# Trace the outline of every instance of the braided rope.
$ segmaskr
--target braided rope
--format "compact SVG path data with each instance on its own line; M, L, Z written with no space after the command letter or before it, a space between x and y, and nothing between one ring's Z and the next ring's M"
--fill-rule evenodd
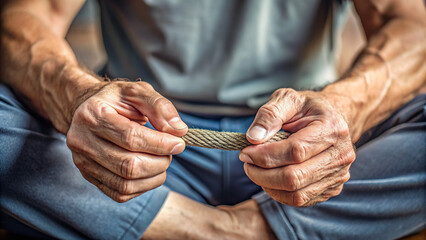
M209 148L213 148L227 150L240 150L252 144L246 139L246 135L244 133L232 132L221 132L209 130L201 129L189 129L186 135L182 137L186 144L186 145L202 147ZM279 132L271 138L268 142L274 142L282 140L287 138L291 134L287 132Z

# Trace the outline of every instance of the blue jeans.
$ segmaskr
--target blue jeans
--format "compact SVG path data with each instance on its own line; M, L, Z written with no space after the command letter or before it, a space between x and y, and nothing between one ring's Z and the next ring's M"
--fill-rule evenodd
M181 154L175 156L168 170L168 176L164 185L125 203L116 203L84 179L73 163L70 151L65 144L65 136L59 133L48 122L29 112L6 86L0 84L0 185L1 227L12 231L44 238L51 237L66 239L135 239L140 238L161 207L169 191L175 191L197 201L210 205L233 204L252 198L258 202L264 215L279 239L394 239L425 228L426 204L426 134L425 109L426 95L420 96L412 101L379 126L367 132L357 144L357 158L351 168L352 177L345 185L343 192L338 196L312 207L299 208L283 205L273 200L246 177L237 152L189 147ZM180 113L183 120L191 127L230 131L245 132L254 117L222 118L206 118Z

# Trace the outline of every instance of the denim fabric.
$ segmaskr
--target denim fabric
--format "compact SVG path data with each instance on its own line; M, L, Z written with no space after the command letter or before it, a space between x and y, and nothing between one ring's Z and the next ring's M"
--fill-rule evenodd
M0 204L2 212L49 236L62 239L138 239L157 213L165 199L169 190L165 186L156 189L126 203L121 204L113 201L84 179L73 163L71 152L67 147L65 141L65 136L55 131L50 124L28 113L9 89L0 84L0 187L1 191ZM1 222L2 227L22 233L19 226L12 225L11 221ZM7 217L2 216L0 220L6 220Z
M312 207L302 208L292 207L277 203L264 193L260 193L254 196L271 226L280 239L395 239L423 229L426 225L426 95L421 95L413 100L380 125L366 132L357 143L357 158L350 168L351 178L345 185L342 193L338 196Z
M258 201L265 216L280 239L353 239L396 238L425 227L425 138L425 96L415 99L386 122L366 133L358 148L356 161L351 168L352 179L346 184L342 194L314 207L300 208L285 206L274 201L246 177L237 152L189 147L181 154L175 156L168 170L168 176L165 185L123 204L115 203L84 179L72 162L71 154L65 144L65 137L54 130L50 124L29 113L8 88L0 84L0 186L1 192L0 203L3 214L1 220L11 216L20 222L1 225L9 229L24 231L22 223L49 236L67 239L96 238L109 239L135 239L141 236L159 210L169 191L175 191L200 202L212 205L235 204L253 197ZM245 132L254 117L207 118L180 113L183 120L191 127L219 130Z

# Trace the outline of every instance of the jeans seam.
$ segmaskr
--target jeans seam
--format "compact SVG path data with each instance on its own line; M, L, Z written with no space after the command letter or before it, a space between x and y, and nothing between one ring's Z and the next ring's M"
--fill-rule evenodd
M130 229L132 229L132 228L137 220L143 213L147 211L147 209L146 207L150 201L153 197L154 193L152 193L150 197L146 202L146 203L141 205L142 210L137 214L130 224L129 226L120 237L119 239L121 240L125 236L126 236Z

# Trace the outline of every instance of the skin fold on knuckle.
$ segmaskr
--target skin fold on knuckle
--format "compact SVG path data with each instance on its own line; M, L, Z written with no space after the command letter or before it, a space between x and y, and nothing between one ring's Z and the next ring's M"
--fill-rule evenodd
M307 194L302 191L295 191L294 193L293 191L291 195L292 197L291 205L297 207L302 207L306 205L310 200L310 199L307 195Z
M83 125L87 126L93 131L99 130L100 127L107 125L107 124L104 119L105 119L105 115L112 112L113 111L111 107L105 103L103 99L94 98L90 98L82 107L81 112L81 120Z
M138 156L138 166L136 167L138 174L135 174L135 178L146 178L154 176L166 171L168 168L171 162L171 156L167 155L168 156L157 156L154 158L149 157L151 156L146 156L142 157Z
M133 197L119 193L120 192L115 192L113 193L111 198L117 202L119 203L123 203L128 201L133 198Z
M289 192L287 192L271 189L263 187L263 189L270 197L276 201L281 203L283 204L290 205L289 196Z
M290 165L291 166L286 167L286 171L284 173L284 180L282 185L283 187L282 191L283 190L291 191L295 191L301 188L301 187L305 181L306 174L305 173L301 168Z
M137 82L137 85L141 87L140 88L144 91L154 91L154 89L152 85L147 82L143 81L139 81L141 82Z
M67 134L66 142L67 146L72 152L72 153L79 154L89 157L93 157L98 155L97 151L94 147L93 149L93 143L89 140L89 137L80 132L76 132L73 128ZM83 156L77 155L81 158Z
M120 140L121 141L121 145L125 148L132 151L137 150L138 147L140 147L140 146L136 146L136 140L139 136L138 130L134 127L129 127L129 128L122 132Z
M142 189L143 192L149 191L159 187L165 183L167 177L167 173L166 172L162 172L162 173L158 175L153 177L150 179L146 179Z
M122 177L126 179L133 179L135 176L135 170L134 172L135 164L135 158L131 156L126 156L121 160L120 167L120 172L119 170L121 177Z
M249 165L251 164L247 163L244 163L243 168L245 173L249 178L249 179L257 184L254 179L253 179L250 171L249 168L253 167Z
M276 162L275 157L270 154L271 151L266 150L258 149L255 151L251 152L249 156L252 160L254 164L255 165L262 168L272 168L276 167L275 160Z
M341 140L342 139L346 139L350 138L350 134L348 126L346 122L340 114L336 112L333 112L330 118L330 129L334 129L333 134L336 138L337 139Z
M340 195L343 189L343 185L342 185L338 187L334 189L333 189L329 192L330 193L326 195L327 199L329 199L336 196Z
M172 103L168 100L162 96L158 94L149 99L148 103L151 107L153 111L154 116L159 119L161 119L164 115L168 115L171 113L169 112L174 112L174 108ZM162 126L164 128L168 125L164 124L166 125ZM165 129L160 129L158 130L162 131ZM170 120L168 119L163 119L166 120Z
M153 107L154 106L155 113L157 116L168 115L171 113L175 113L175 109L172 103L167 99L161 96L162 97L157 98L156 102L155 100ZM165 119L168 120L170 119Z
M265 123L279 121L280 119L280 109L277 103L273 102L269 102L261 107L259 110L259 118L256 120L267 122Z
M286 104L290 104L294 106L302 106L305 101L305 100L304 96L297 91L293 89L289 88L282 88L277 90L272 94L271 99L279 103L285 102Z
M75 165L79 170L79 171L84 172L85 172L85 164L83 160L79 157L73 157L73 161Z
M148 83L143 81L139 82L115 82L120 85L121 93L124 96L133 97L137 98L138 97L145 97L153 91L153 87Z
M303 142L301 141L292 141L290 147L291 145L291 158L294 163L300 163L304 161L306 156L307 148Z
M355 160L356 156L355 151L354 153L353 148L352 148L343 147L336 150L337 153L335 155L335 162L336 162L338 166L347 166L351 164Z
M118 191L120 194L127 195L132 194L134 193L134 189L133 186L132 181L126 179L122 179L120 184L119 187Z
M344 175L342 176L339 183L341 183L342 187L343 185L343 184L347 182L347 180L348 182L351 176L349 171L345 171Z
M259 178L255 173L254 175L252 169L256 168L256 166L248 163L244 163L244 170L249 179L256 184L262 187L263 187L264 184L261 178L260 180Z
M70 129L67 134L66 143L69 149L73 151L74 152L79 152L79 147L81 146L82 142L78 136L79 135L75 132L74 128L70 128Z
M165 136L161 135L157 137L156 140L152 146L155 151L156 152L164 154L171 154L172 150L175 145L170 143L169 139Z
M118 193L122 195L128 195L133 193L133 186L131 180L125 179L117 175L114 175L110 180L108 184L108 185L112 187L109 187L114 190Z
M145 145L139 148L142 149L153 154L164 155L168 155L172 154L172 151L177 144L180 143L184 144L182 139L179 138L165 133L156 132L150 131L146 131L143 136L140 136L143 138L141 142Z

